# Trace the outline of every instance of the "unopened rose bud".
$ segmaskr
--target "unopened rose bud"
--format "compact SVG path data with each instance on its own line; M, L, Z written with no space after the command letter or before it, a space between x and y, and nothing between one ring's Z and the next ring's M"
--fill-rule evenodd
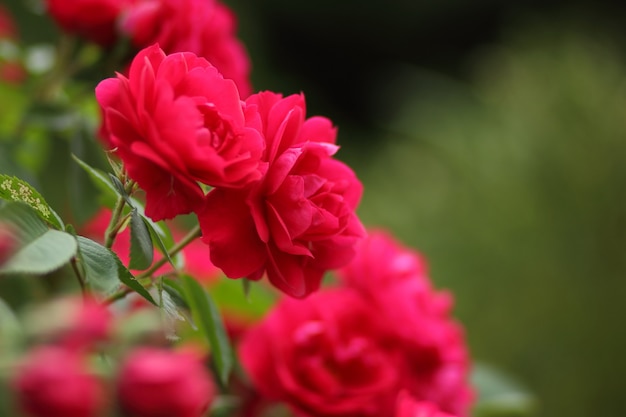
M134 351L126 359L121 369L118 381L118 396L120 408L125 416L140 417L199 417L204 415L215 394L214 386L211 377L196 355L186 352L180 352L149 348L143 348Z
M94 417L99 415L104 403L104 390L99 380L88 371L85 361L85 357L69 350L53 346L44 346L32 351L18 372L13 382L18 405L23 412L30 417Z

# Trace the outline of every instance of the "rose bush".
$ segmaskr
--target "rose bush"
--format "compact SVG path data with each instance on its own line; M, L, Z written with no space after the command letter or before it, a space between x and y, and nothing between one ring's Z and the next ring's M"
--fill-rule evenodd
M231 80L224 79L209 62L190 53L178 53L167 56L157 45L142 50L132 62L128 78L122 75L102 81L96 88L96 97L103 110L104 121L102 135L106 144L122 159L129 174L146 193L146 214L154 220L170 218L199 209L202 205L204 193L198 182L211 186L228 187L239 187L260 178L259 161L263 147L263 139L257 130L247 127L237 88Z
M261 160L269 166L263 178L242 189L214 189L207 196L205 205L197 214L203 234L203 240L210 246L211 260L231 278L246 277L257 281L266 273L271 283L282 291L294 297L303 297L318 289L324 272L347 264L354 254L354 244L365 234L355 211L362 193L362 186L350 168L332 157L338 148L335 144L336 130L328 119L320 117L305 118L305 104L303 95L294 95L284 98L277 93L263 92L251 96L246 101L247 122L265 136L265 149Z
M135 417L200 417L205 413L215 394L215 389L210 376L197 356L190 352L181 352L151 348L141 348L132 352L126 358L118 377L117 388L119 404L125 414Z

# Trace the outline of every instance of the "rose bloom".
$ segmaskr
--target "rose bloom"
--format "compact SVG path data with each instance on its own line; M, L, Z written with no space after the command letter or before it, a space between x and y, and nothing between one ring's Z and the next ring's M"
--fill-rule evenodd
M122 411L128 415L135 417L199 417L204 415L215 395L215 389L210 376L196 356L190 352L181 352L150 348L139 348L127 356L118 377L117 387L119 404Z
M68 33L76 35L92 41L103 46L108 46L114 43L117 38L116 28L117 20L123 10L130 5L133 0L45 0L47 11L61 28Z
M105 403L104 389L99 380L88 371L85 358L74 351L52 346L44 346L33 349L28 355L12 381L18 407L30 417L94 417L100 415Z
M440 411L434 403L417 401L405 391L402 391L398 396L396 406L396 412L395 417L455 417L453 415Z
M239 350L241 362L257 390L268 399L285 403L299 416L336 417L392 417L397 388L398 376L393 355L381 342L381 329L373 322L377 312L373 310L353 291L346 289L320 291L303 300L283 299L261 323L251 329L242 339Z
M284 98L279 94L264 92L249 97L246 101L246 113L251 115L247 119L267 140L262 160L269 165L263 179L243 189L214 189L207 196L205 206L197 213L203 234L203 241L210 246L212 262L231 278L247 277L258 281L265 272L274 286L293 297L304 297L317 289L326 270L337 268L348 263L354 254L354 245L365 233L355 213L363 188L351 168L332 157L338 148L335 144L336 130L328 119L320 117L305 118L304 96L294 95Z
M134 46L140 49L157 42L166 53L183 52L191 52L206 59L227 78L234 80L242 97L246 97L252 92L249 78L250 64L248 56L243 45L236 37L236 19L231 10L217 0L140 0L122 17L121 30L129 36Z
M192 276L201 283L206 283L213 282L219 277L220 271L211 262L206 246L200 239L196 239L182 249L183 264L182 271ZM103 208L94 215L86 224L79 228L79 233L99 243L103 243L104 235L112 214L110 209ZM129 226L118 233L111 249L116 253L124 265L129 265L130 259L131 233ZM173 224L168 224L169 227L175 240L182 238L184 233ZM155 274L165 274L174 272L172 266L167 263L157 270ZM160 252L154 247L154 259L158 259Z
M400 364L402 384L416 399L436 403L442 411L461 416L467 415L473 398L473 394L468 382L469 356L462 327L452 319L450 313L454 302L448 292L438 292L433 289L427 274L427 267L421 255L397 242L391 235L383 231L371 231L367 238L357 244L357 255L348 266L339 270L339 275L345 285L358 291L372 309L378 312L377 319L385 329L388 343L393 344L401 351Z
M102 134L105 142L122 160L129 175L146 193L146 215L156 221L173 217L199 209L202 204L204 193L198 182L215 187L240 187L260 177L259 160L263 147L262 136L254 129L246 126L241 102L233 80L224 79L216 69L204 59L190 53L178 53L167 56L156 44L141 51L132 62L128 78L122 75L102 81L96 88L96 97L102 109L104 120Z

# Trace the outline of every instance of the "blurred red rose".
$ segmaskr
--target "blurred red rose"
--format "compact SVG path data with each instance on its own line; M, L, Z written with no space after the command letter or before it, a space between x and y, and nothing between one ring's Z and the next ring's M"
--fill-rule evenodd
M395 417L456 417L450 414L442 412L435 404L428 402L417 401L405 391L402 391L398 396L396 406L396 412Z
M414 250L404 247L384 231L371 231L367 238L357 244L357 254L351 264L338 271L341 279L349 287L356 289L371 307L378 312L377 319L385 329L389 343L395 344L401 352L399 368L402 372L402 384L415 398L436 403L443 411L461 416L467 415L473 396L468 380L469 357L462 327L450 317L453 301L449 292L437 292L432 287L423 258Z
M0 5L0 39L12 39L17 37L17 30L14 23L12 16L9 12L4 6Z
M12 255L15 250L18 243L17 237L12 227L6 225L0 222L0 266L2 266Z
M118 18L123 10L130 5L133 0L45 0L48 12L60 27L67 32L87 39L104 46L108 46L114 43L117 38L116 27Z
M14 84L18 84L22 82L26 75L24 68L18 60L17 52L15 47L15 56L11 56L13 51L11 49L9 56L0 57L0 82L4 82ZM0 4L0 42L7 42L10 44L18 40L18 32L11 15L7 9Z
M208 283L213 281L219 277L220 270L211 263L209 254L206 246L200 239L196 239L185 247L182 251L183 263L182 271L190 275L202 283ZM110 209L102 208L84 225L79 230L80 234L97 242L103 243L103 237L110 220L112 214ZM117 236L112 247L112 249L118 256L124 265L128 265L130 260L130 250L131 242L130 229L125 227ZM172 223L168 225L175 240L179 240L184 236L184 232L178 228ZM174 271L172 267L168 262L154 273L157 275L163 275ZM160 253L155 247L154 252L154 260L158 259Z
M117 385L119 405L123 412L132 417L200 417L206 412L215 394L215 389L210 376L198 358L190 352L181 352L148 348L139 348L127 356L119 374Z
M92 298L73 298L69 301L68 322L61 336L61 340L64 346L79 349L91 349L97 344L109 340L112 332L113 318L111 311L104 305Z
M294 297L304 297L317 289L326 270L337 268L348 263L354 254L354 245L364 232L361 224L355 213L362 191L362 186L350 168L332 157L338 148L334 143L336 130L328 119L320 117L305 119L304 97L295 94L284 99L280 94L266 92L252 95L246 102L247 121L263 134L267 142L262 160L269 166L262 180L241 190L215 189L208 193L205 206L197 213L203 233L203 239L210 247L212 261L230 278L247 277L256 281L266 273L271 283L282 291Z
M262 176L258 168L263 145L262 137L256 130L246 126L241 102L235 84L230 80L224 79L212 65L191 53L178 53L167 56L155 45L141 51L132 62L128 78L122 75L102 81L96 88L96 96L104 115L103 135L106 143L122 159L129 174L146 193L146 215L156 221L173 217L199 209L202 204L204 193L198 183L222 187L240 187Z
M13 384L16 395L17 404L28 415L34 417L94 417L100 415L105 403L105 396L103 387L98 379L88 371L84 357L71 350L67 350L61 347L43 346L37 348L29 353L14 379Z
M248 56L243 45L236 37L236 19L231 10L217 0L140 0L125 14L121 26L122 31L126 33L137 48L142 48L157 42L167 54L178 52L191 52L208 60L224 77L234 80L241 96L245 98L252 92L249 78L250 64Z
M317 292L304 300L283 299L259 325L253 327L242 339L239 350L241 362L259 392L268 399L286 403L298 416L391 417L396 396L398 377L393 355L381 342L380 331L372 319L377 315L355 292L345 289Z

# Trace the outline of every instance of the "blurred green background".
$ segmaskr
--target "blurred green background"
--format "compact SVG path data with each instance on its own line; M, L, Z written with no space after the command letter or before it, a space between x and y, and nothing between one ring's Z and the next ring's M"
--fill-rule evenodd
M537 416L625 416L626 404L621 398L625 373L626 261L626 76L626 10L609 1L499 1L315 0L233 0L226 2L238 12L241 34L253 59L255 88L306 94L310 114L328 115L339 127L340 157L353 166L366 186L360 213L366 225L388 228L429 257L433 282L456 293L456 316L465 324L473 356L513 375L538 398ZM15 0L6 2L19 20L22 40L28 44L49 42L57 31L44 17L27 12L27 1ZM47 198L55 185L43 186ZM48 155L52 165L56 162L53 148Z

